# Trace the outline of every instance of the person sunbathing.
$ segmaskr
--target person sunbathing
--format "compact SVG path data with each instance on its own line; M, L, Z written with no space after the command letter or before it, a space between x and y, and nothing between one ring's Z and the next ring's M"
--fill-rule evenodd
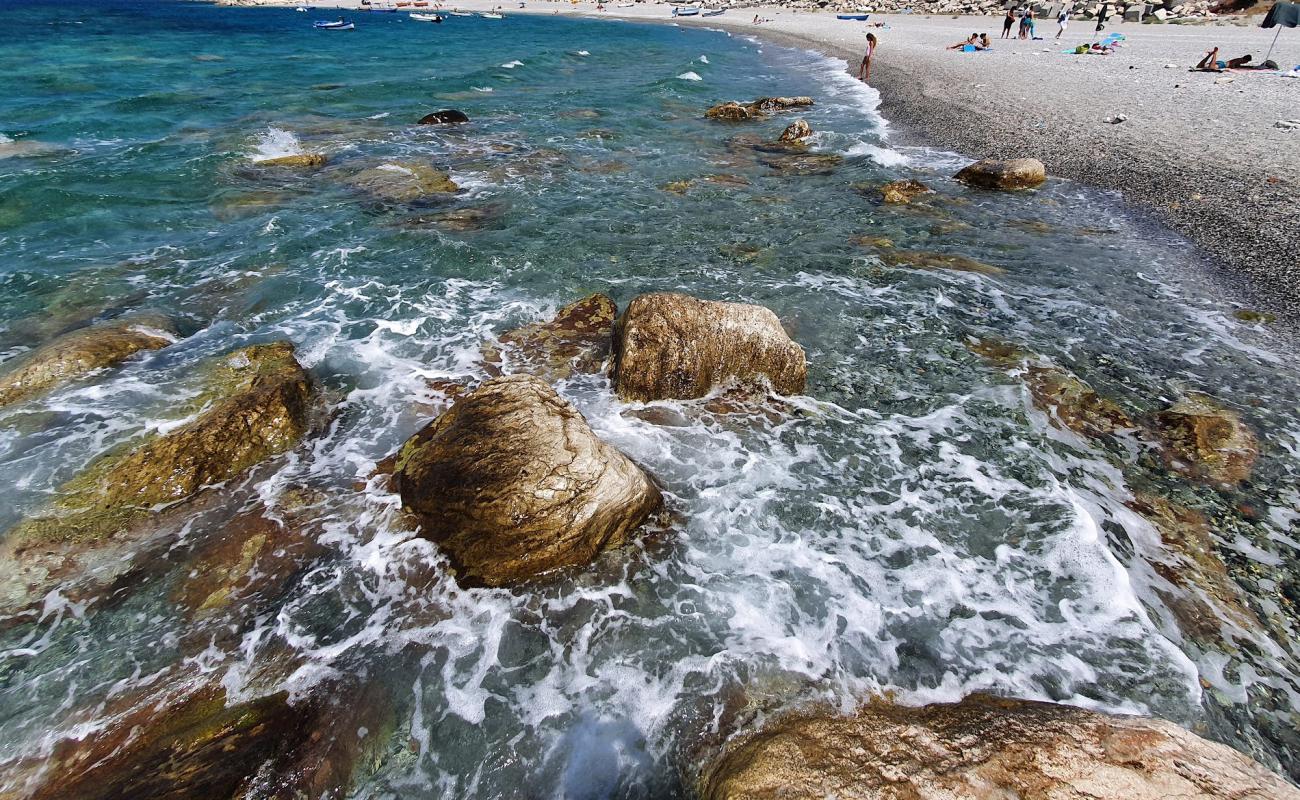
M972 33L967 39L949 46L945 49L960 50L967 46L976 46L979 42L978 34Z
M1219 64L1217 57L1219 48L1215 47L1208 51L1204 58L1192 69L1195 71L1203 71L1220 72L1224 70Z

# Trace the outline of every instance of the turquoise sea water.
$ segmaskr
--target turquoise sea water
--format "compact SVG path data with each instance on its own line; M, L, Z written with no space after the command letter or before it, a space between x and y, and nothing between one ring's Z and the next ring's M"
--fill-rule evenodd
M51 601L41 622L0 630L0 764L41 753L120 694L207 670L244 693L303 690L333 674L381 672L402 651L414 660L384 677L400 722L353 797L631 797L675 794L683 742L744 686L786 707L812 698L844 703L882 689L918 702L985 690L1165 716L1299 776L1295 732L1300 698L1292 630L1300 491L1300 366L1265 326L1243 324L1189 245L1129 214L1115 198L1058 180L1029 194L977 193L947 179L966 158L889 144L873 92L843 75L843 63L700 29L518 17L419 25L401 15L355 14L356 32L312 31L313 14L155 2L32 3L3 10L12 35L0 40L0 88L0 326L0 357L13 360L59 333L138 309L173 314L183 334L177 343L0 414L0 529L37 507L96 454L174 419L180 382L201 359L252 342L288 338L337 409L327 429L226 492L227 511L307 486L321 497L306 524L325 551L230 637L196 654L167 592L185 568L181 550L161 554L150 579L83 611ZM759 421L712 415L689 403L631 407L613 400L603 376L579 376L558 386L600 433L662 480L677 518L672 529L585 572L527 591L461 590L396 514L396 498L365 476L430 416L433 379L481 380L480 343L595 290L625 302L656 289L772 307L811 359L807 397ZM968 351L966 336L1000 336L1068 369L1139 417L1190 391L1208 392L1242 414L1264 442L1254 477L1237 492L1218 492L1167 474L1136 439L1099 445L1052 426L1018 380ZM1180 633L1165 603L1180 591L1150 565L1161 560L1159 537L1125 505L1135 490L1160 492L1212 518L1217 552L1264 627L1229 631L1230 647L1209 647ZM813 95L814 150L844 157L831 174L779 174L729 138L747 132L773 140L793 115L734 128L702 119L709 104L766 95ZM346 182L362 168L416 161L447 169L465 191L437 204L378 203ZM1007 270L998 276L889 267L857 237L888 237L897 248L963 255ZM941 197L925 208L880 206L860 187L903 177L925 180ZM305 173L259 169L256 158L298 152L326 153L329 166ZM425 112L462 108L474 122L453 131L412 125ZM432 218L465 210L477 224L465 231ZM198 519L183 535L198 542L222 524Z

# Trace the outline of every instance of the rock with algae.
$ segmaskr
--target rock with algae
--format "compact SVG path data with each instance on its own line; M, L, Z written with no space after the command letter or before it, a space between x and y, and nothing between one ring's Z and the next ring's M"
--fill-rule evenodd
M880 195L882 203L891 204L909 204L913 198L934 192L923 183L913 179L903 179L887 183L880 187Z
M528 325L503 333L498 339L499 345L483 345L485 361L511 372L523 372L536 375L550 381L562 380L576 373L592 373L599 372L610 353L617 308L613 300L605 294L596 293L574 302L559 310L553 319Z
M356 774L380 759L397 719L390 693L374 678L342 677L292 698L284 690L248 699L231 699L218 679L201 677L167 687L161 695L143 693L118 702L96 721L94 736L69 736L55 742L49 755L19 765L10 773L11 783L23 788L0 793L2 800L110 800L118 798L149 798L153 800L238 800L251 797L284 800L303 798L344 798Z
M639 296L631 302L616 326L613 378L617 395L626 400L696 399L731 381L747 384L764 381L780 394L801 394L805 387L807 368L803 349L790 339L774 312L762 306L703 300L688 295L672 293L652 293Z
M62 335L19 360L0 377L0 407L32 397L84 376L95 370L116 365L142 350L160 349L176 341L175 330L170 320L160 315L132 315Z
M1192 393L1153 417L1152 426L1170 468L1192 479L1225 488L1234 487L1249 477L1259 453L1259 441L1255 434L1238 415L1207 395Z
M1006 270L962 255L913 250L891 250L880 255L882 261L889 266L928 270L939 270L969 272L991 276L1004 274Z
M440 195L447 195L457 193L460 188L447 173L420 162L403 161L384 164L358 172L346 180L354 188L382 201L397 203L408 203Z
M198 412L190 421L167 433L131 443L103 455L65 485L52 505L11 529L0 544L0 609L22 607L52 586L93 572L98 582L127 568L129 560L121 551L149 532L145 523L161 509L190 498L203 489L227 481L260 462L293 447L307 431L312 383L295 358L293 346L286 341L243 348L208 363L203 371L203 391L196 401Z
M1169 722L1150 718L1106 715L1071 706L974 694L959 702L908 707L876 699L848 717L832 711L792 714L769 722L755 733L740 739L702 770L696 784L702 800L825 800L949 800L1025 798L1060 800L1266 800L1300 800L1300 791L1238 751L1201 738Z
M420 519L421 533L439 543L457 569L458 579L471 585L510 586L554 570L588 564L602 551L626 543L632 532L663 504L661 493L647 475L621 452L597 438L581 415L548 385L534 376L518 375L492 379L461 399L435 421L409 439L398 455L393 483L406 507Z

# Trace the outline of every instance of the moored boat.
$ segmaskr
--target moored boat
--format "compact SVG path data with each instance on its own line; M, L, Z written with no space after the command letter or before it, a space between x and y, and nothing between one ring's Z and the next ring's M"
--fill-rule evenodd
M712 9L702 10L699 16L706 17L711 17L718 16L724 13L725 9L718 8L720 9Z
M341 19L334 21L317 21L313 23L313 27L317 29L328 30L351 30L355 27L352 22Z
M439 23L443 22L443 18L439 15L435 14L426 14L415 12L409 14L410 19L417 21Z
M499 13L489 12L484 12L478 15L485 19L499 20L504 19L504 15Z
M837 14L836 18L839 20L852 21L867 21L869 17L869 14Z
M672 12L672 16L676 17L683 16L695 16L700 14L700 9L693 7L673 7Z

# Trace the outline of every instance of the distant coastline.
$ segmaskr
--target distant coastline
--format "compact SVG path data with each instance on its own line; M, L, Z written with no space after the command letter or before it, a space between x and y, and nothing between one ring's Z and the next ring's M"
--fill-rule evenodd
M1040 41L999 40L995 18L873 14L887 26L876 30L882 45L872 68L872 85L881 92L881 112L901 139L981 157L1031 156L1044 161L1050 174L1121 193L1130 204L1203 248L1210 271L1245 295L1244 300L1280 317L1291 329L1300 317L1300 238L1293 235L1294 210L1300 202L1300 131L1275 128L1275 122L1300 116L1300 80L1260 74L1189 74L1188 67L1213 45L1226 54L1261 53L1270 38L1249 18L1223 18L1211 25L1107 25L1105 31L1125 34L1128 45L1111 56L1070 56L1060 50L1093 37L1093 21L1075 21L1060 42L1054 41L1055 22L1040 21ZM669 3L610 6L598 13L594 3L531 2L523 9L493 0L464 0L444 5L477 12L502 6L508 14L577 16L712 27L839 57L855 67L867 27L824 13L801 12L781 7L733 9L715 18L671 18ZM961 54L944 48L972 31L988 31L995 41L991 53ZM1284 66L1300 62L1299 40L1280 43L1273 59ZM356 8L355 3L325 0L314 7ZM1128 118L1120 124L1103 122L1119 113ZM289 1L257 4L295 6Z

